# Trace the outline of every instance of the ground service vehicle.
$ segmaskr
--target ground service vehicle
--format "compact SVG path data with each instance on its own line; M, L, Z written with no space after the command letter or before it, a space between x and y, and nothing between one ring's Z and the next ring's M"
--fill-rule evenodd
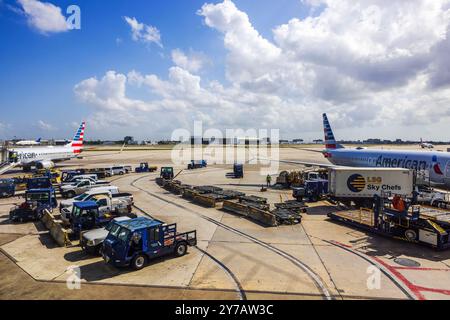
M15 207L10 210L10 220L14 222L19 222L32 221L39 220L43 215L43 211L47 209L47 210L51 211L57 207L57 203L55 191L52 187L49 189L33 189L26 191L25 196L25 202Z
M62 182L65 184L68 184L80 181L81 180L87 180L98 181L98 176L95 174L76 174L72 175Z
M310 180L305 181L304 185L300 187L292 187L293 193L293 197L297 199L297 201L302 202L305 198L309 201L316 202L321 198L328 194L328 180L320 179Z
M59 202L59 205L60 211L64 208L72 206L74 202L78 202L87 201L94 197L94 196L102 194L111 194L113 198L114 197L118 194L119 194L119 188L115 186L105 186L107 187L102 187L94 188L82 194L71 199L66 199Z
M450 202L450 196L448 193L440 192L428 187L424 187L422 186L417 188L417 203L420 204L424 204L429 205L435 207L440 207L445 208L449 206Z
M99 205L94 201L87 201L85 202L78 202L74 203L72 212L71 217L71 223L72 237L79 239L82 231L92 230L92 229L105 227L110 221L120 215L113 212L108 213L99 211ZM126 216L133 217L137 217L129 212Z
M97 194L91 197L84 201L77 201L80 202L94 202L98 205L98 210L101 215L106 214L112 214L116 216L123 215L131 212L133 203L134 203L132 194L126 193L113 195L109 193L103 193L101 194ZM73 205L68 207L61 209L61 218L64 223L70 223L72 217L71 213L73 212Z
M137 173L141 173L154 172L157 170L157 167L154 166L150 167L148 163L141 163L139 167L135 168L135 172Z
M114 167L107 168L106 173L107 176L122 175L129 173L131 171L131 167L127 166L112 166Z
M4 198L11 197L15 195L16 185L14 180L12 179L0 179L0 197Z
M51 169L42 169L40 170L36 170L34 177L46 177L50 179L53 185L54 184L59 184L62 182L61 177L61 173L59 170Z
M161 170L160 177L166 180L170 180L174 179L174 168L172 167L162 167Z
M51 179L47 177L40 177L36 178L31 178L27 180L27 190L36 189L47 189L52 188L52 186Z
M380 195L389 193L402 196L411 199L413 198L415 175L413 170L398 168L353 168L346 167L342 168L331 168L329 171L329 195L331 199L350 205L352 201L357 207L362 206L371 208L373 204L374 195Z
M413 205L404 200L404 208L400 210L395 208L395 204L391 205L387 203L387 198L374 195L374 209L363 209L347 211L339 211L327 214L332 219L371 232L386 236L402 239L410 242L424 244L440 250L446 249L450 248L449 233L450 235L450 212L447 212Z
M97 255L101 256L103 248L103 243L112 227L114 222L118 222L130 220L130 217L119 217L110 221L106 227L102 228L95 229L85 232L83 232L81 236L80 245L83 250L84 251L89 254Z
M244 168L243 164L234 164L233 169L234 177L237 178L243 178L244 176Z
M67 198L72 198L94 188L104 186L109 184L109 182L105 181L100 181L94 182L90 180L82 180L75 184L61 185L60 190L62 197Z
M103 257L106 263L110 263L118 267L131 266L134 270L139 270L145 267L146 263L151 259L171 254L175 254L178 257L184 256L187 252L188 246L195 246L197 243L196 231L178 234L177 231L177 224L167 225L160 221L146 218L138 218L120 222L114 222L112 227L103 245Z
M188 164L188 170L190 170L202 168L207 167L207 162L204 160L191 160L191 163Z

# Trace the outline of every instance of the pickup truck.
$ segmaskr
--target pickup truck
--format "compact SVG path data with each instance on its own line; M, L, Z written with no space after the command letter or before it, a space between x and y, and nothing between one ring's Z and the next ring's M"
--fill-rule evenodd
M149 260L168 255L173 254L178 257L184 256L187 252L189 246L193 246L197 245L197 236L196 231L182 233L178 233L176 224L167 225L161 221L141 217L134 219L113 223L109 233L103 244L103 258L106 262L118 267L123 267L130 266L136 270L143 269Z
M417 196L417 203L422 204L429 205L435 207L439 207L446 208L449 203L450 197L448 193L437 191L431 188L425 187L418 187L420 188L416 188Z
M109 213L113 213L119 215L131 212L132 205L134 204L133 196L128 193L121 193L113 195L110 193L105 193L101 194L98 194L91 196L86 197L84 201L77 201L73 203L91 202L95 202L98 206L98 211L102 214ZM61 208L61 219L64 224L69 224L72 218L71 214L73 210L73 204L70 206Z
M111 194L113 198L114 197L118 197L119 192L119 188L115 186L107 186L103 187L100 187L94 188L82 194L70 199L61 200L59 204L60 213L63 208L72 206L74 202L78 202L87 201L93 198L94 196L104 194ZM129 194L124 194L127 195L131 195Z
M83 193L92 189L98 187L109 185L109 182L105 181L100 181L94 182L91 180L82 180L78 182L77 183L64 185L60 186L60 192L63 198L72 198Z
M80 181L81 180L87 180L98 181L98 179L97 175L93 174L81 174L79 175L74 175L67 179L63 181L63 184L68 184Z
M126 216L124 217L119 217L114 219L105 227L87 231L81 234L80 245L83 251L89 254L95 255L102 256L103 243L110 231L115 222L126 221L132 219Z

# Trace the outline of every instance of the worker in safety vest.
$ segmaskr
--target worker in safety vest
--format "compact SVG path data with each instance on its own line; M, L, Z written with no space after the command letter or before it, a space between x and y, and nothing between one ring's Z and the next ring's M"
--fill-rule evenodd
M405 202L400 195L395 195L392 201L392 202L394 209L400 212L404 212L406 210L406 206Z
M272 186L271 185L272 177L268 174L266 178L267 186L268 187Z

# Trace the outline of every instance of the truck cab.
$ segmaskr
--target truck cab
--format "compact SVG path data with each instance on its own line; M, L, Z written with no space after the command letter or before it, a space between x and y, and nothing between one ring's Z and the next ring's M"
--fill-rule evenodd
M71 228L73 232L77 238L81 231L91 230L95 228L100 228L105 226L113 219L123 214L131 217L135 217L135 215L131 214L131 207L127 207L125 212L119 212L103 211L99 205L98 201L85 201L83 202L75 202L72 211L70 221Z
M207 167L207 162L204 160L191 160L191 161L188 165L188 170L190 170L202 168Z
M4 198L11 197L15 195L15 181L12 179L0 179L0 198Z
M166 180L172 180L174 177L174 168L172 167L162 167L161 170L160 177Z
M52 183L50 178L48 177L34 177L36 178L31 178L27 180L27 190L36 189L45 189L52 188Z
M55 191L52 187L48 189L33 189L26 191L25 196L25 200L22 204L11 209L10 214L10 220L14 222L21 222L33 220L39 220L42 216L45 209L51 211L58 206Z
M305 181L304 185L300 187L292 187L293 193L293 197L297 199L297 201L302 202L305 198L309 201L316 202L322 197L328 193L328 180L321 179L317 178L313 180L309 180Z
M106 263L110 263L118 267L123 267L130 266L137 271L144 268L148 261L155 258L171 254L175 254L178 257L184 256L187 252L188 246L195 246L197 243L196 231L184 233L177 233L177 224L167 225L161 221L142 217L126 221L114 222L103 244L103 257Z
M84 230L90 230L96 227L101 227L109 222L110 219L105 219L100 216L98 204L94 201L87 201L85 202L75 202L73 206L71 217L71 228L73 232L77 235Z
M235 163L233 167L233 171L235 179L236 178L243 178L244 176L244 168L243 164L241 164Z

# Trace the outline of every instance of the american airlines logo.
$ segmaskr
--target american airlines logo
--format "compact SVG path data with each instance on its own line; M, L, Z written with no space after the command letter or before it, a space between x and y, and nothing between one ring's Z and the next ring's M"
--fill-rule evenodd
M37 157L36 153L20 153L19 152L18 157L20 160L25 159L32 159Z
M425 161L412 160L407 158L400 159L398 158L391 158L380 156L379 156L376 162L376 166L379 167L404 168L418 170L426 170L427 168L427 162Z

